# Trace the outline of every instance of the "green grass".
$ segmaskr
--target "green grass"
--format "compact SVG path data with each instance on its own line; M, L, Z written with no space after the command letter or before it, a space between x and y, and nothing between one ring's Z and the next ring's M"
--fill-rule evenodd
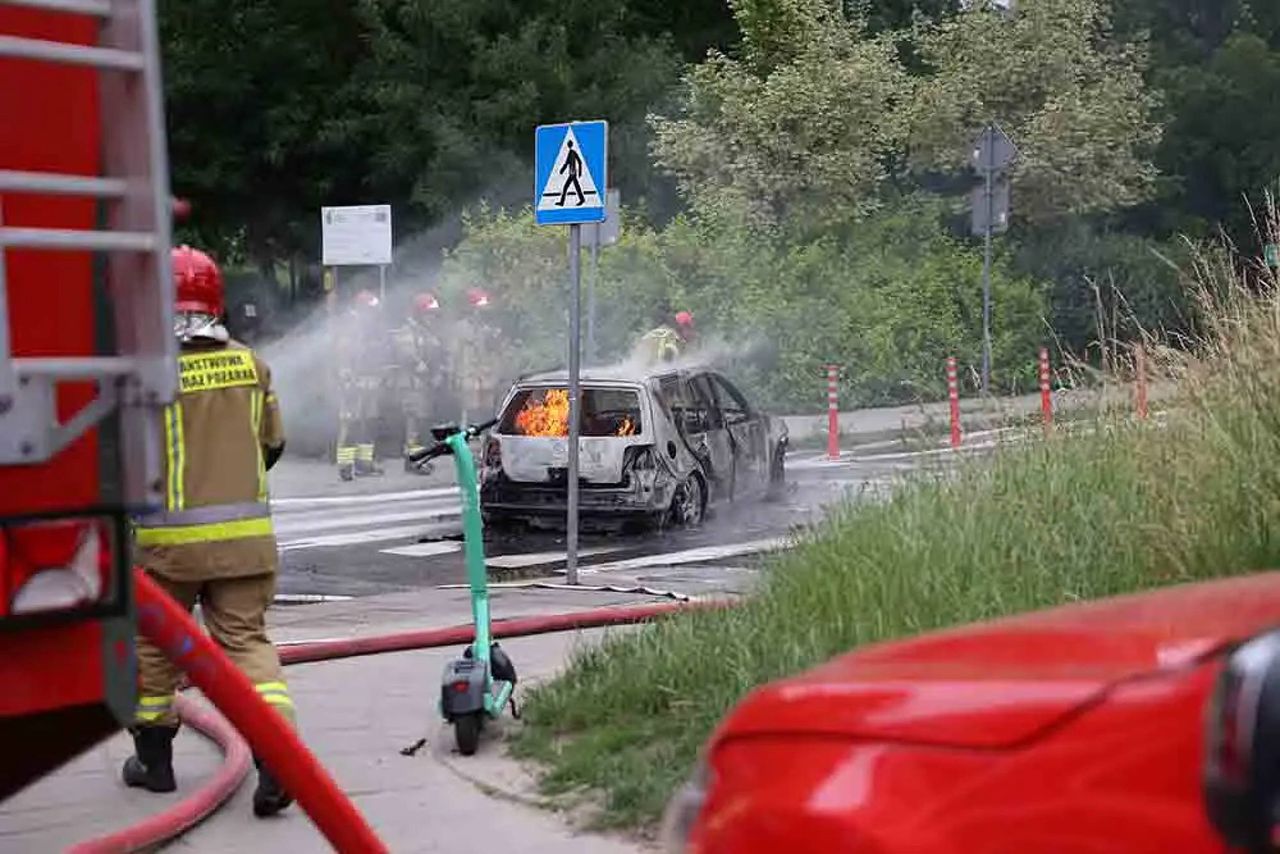
M773 560L760 593L733 610L695 613L607 638L603 644L579 651L564 676L532 691L515 751L544 763L543 787L548 793L589 792L602 797L601 826L644 828L652 823L717 721L753 686L815 665L861 644L1051 605L1280 565L1280 302L1270 298L1263 304L1214 305L1217 326L1195 360L1168 365L1180 375L1181 391L1166 429L1100 417L1092 434L1058 438L1008 450L948 472L925 473L906 481L884 502L847 506L790 552Z

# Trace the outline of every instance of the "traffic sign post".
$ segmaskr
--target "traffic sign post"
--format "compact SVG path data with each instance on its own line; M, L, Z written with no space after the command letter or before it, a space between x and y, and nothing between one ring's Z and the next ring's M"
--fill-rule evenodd
M570 225L569 245L570 289L569 372L568 387L569 406L567 478L566 582L577 585L579 506L581 303L580 271L581 225L606 222L607 154L608 123L604 120L539 126L535 133L535 156L534 211L537 225Z
M985 129L974 144L972 157L975 167L982 173L984 181L982 189L975 192L973 210L973 231L984 236L984 256L982 289L983 345L981 372L982 394L990 394L991 349L991 290L992 234L1007 231L1009 215L1009 187L1004 173L1016 161L1018 152L1013 143L998 125L993 123Z

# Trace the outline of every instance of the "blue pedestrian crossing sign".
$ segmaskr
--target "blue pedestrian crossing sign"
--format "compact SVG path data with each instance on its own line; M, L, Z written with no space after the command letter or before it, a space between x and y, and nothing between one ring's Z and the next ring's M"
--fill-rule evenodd
M608 122L602 120L538 126L535 136L535 166L534 207L536 222L540 225L555 225L597 223L606 220L607 156Z

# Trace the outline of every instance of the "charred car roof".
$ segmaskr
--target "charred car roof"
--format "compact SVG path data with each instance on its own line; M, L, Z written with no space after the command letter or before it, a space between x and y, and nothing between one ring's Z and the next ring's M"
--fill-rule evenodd
M622 365L599 368L583 369L580 373L580 382L614 382L638 384L675 377L690 376L702 373L717 373L712 368L655 369ZM568 383L568 370L557 370L522 377L515 382L514 386L533 385L552 383Z

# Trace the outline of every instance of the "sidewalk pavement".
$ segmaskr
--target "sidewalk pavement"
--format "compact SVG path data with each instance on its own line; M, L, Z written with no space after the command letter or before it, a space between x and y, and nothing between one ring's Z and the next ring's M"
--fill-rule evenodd
M463 758L453 752L453 733L437 719L436 704L444 664L462 651L452 647L297 665L286 670L304 738L393 852L458 852L495 848L523 852L639 852L647 849L636 841L579 833L565 816L529 805L539 800L528 770L506 756L501 737L517 724L505 717L489 731L477 756ZM216 748L186 729L176 743L176 763L181 785L176 795L150 795L127 789L119 780L119 766L132 750L128 737L118 735L0 806L0 854L61 850L75 842L129 825L170 805L206 781L219 763ZM465 591L428 590L272 610L276 642L359 636L466 623L470 618ZM296 806L275 820L257 820L251 814L252 774L232 801L170 848L200 852L280 851L328 851L328 845ZM521 638L502 641L520 673L522 688L555 674L577 645L596 642L615 628ZM636 595L538 590L496 590L492 599L495 617L525 616L652 600ZM399 751L425 736L429 745L412 758Z

